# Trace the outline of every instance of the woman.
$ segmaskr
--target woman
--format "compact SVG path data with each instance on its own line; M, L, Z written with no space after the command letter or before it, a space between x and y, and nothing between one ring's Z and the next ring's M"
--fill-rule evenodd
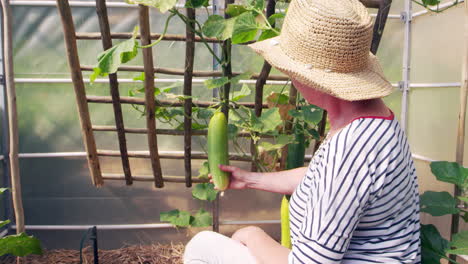
M390 94L393 88L386 79L376 58L369 52L372 36L372 21L366 9L358 0L292 0L279 37L249 45L271 64L289 76L298 90L307 101L328 111L331 128L329 133L307 168L271 173L259 173L249 172L233 166L219 166L223 170L231 173L230 189L244 189L249 188L292 195L290 203L290 218L292 250L283 247L258 227L246 227L235 232L231 238L209 231L199 233L187 244L183 261L187 264L236 263L240 264L333 263L420 263L418 186L415 171L406 137L391 112L380 98Z

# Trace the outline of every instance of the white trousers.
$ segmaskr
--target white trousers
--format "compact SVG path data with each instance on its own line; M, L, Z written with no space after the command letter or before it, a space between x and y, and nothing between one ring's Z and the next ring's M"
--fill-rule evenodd
M250 252L248 248L239 242L218 233L210 231L202 231L193 237L186 246L183 258L184 264L258 264Z

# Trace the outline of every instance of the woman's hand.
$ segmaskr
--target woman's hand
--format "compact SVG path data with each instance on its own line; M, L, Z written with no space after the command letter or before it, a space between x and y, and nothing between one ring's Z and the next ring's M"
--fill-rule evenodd
M219 168L223 171L230 173L230 183L227 189L255 189L284 194L292 194L306 173L308 167L303 167L285 171L275 172L250 172L234 166L224 165L219 165ZM209 173L210 182L213 182L212 177Z
M229 172L230 174L230 183L228 187L228 189L245 189L249 187L249 184L255 181L255 173L250 172L234 166L224 165L219 165L219 167L222 171ZM211 175L209 175L209 176L211 180ZM209 181L212 182L212 180Z

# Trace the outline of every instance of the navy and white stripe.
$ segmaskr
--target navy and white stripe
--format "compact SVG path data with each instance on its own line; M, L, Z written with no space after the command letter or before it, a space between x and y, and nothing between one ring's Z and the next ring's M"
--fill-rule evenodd
M311 161L306 175L291 197L290 206L290 223L293 248L289 256L289 263L420 263L419 218L419 200L417 179L407 140L397 121L383 118L358 118L348 125L330 139L323 143Z

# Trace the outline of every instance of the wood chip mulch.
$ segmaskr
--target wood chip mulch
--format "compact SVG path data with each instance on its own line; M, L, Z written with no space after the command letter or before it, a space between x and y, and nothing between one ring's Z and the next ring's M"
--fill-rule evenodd
M182 244L172 245L142 245L125 247L120 249L108 250L99 250L99 263L102 264L182 264L182 258L184 246ZM45 250L44 255L42 256L33 255L21 258L21 264L72 264L79 263L79 251L75 250ZM83 250L83 264L93 264L94 262L92 248L89 247ZM16 264L16 257L0 257L0 264Z

